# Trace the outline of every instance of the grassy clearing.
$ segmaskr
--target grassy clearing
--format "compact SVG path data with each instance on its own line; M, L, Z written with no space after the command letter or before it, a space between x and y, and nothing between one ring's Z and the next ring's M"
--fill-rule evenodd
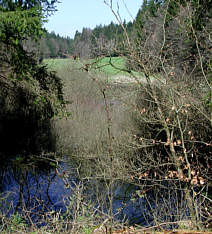
M71 65L76 67L74 68L80 68L80 64L77 62L76 62L72 59L45 59L44 61L45 65L46 63L47 65L50 70L54 70L57 71L65 68L70 66Z
M95 71L101 73L103 73L108 76L113 76L118 74L123 75L128 75L128 73L123 71L122 70L126 69L125 64L125 58L121 57L111 57L113 58L107 57L103 57L105 58L100 58L87 60L83 60L63 59L48 59L44 60L44 63L46 63L50 69L56 70L61 69L67 66L70 66L70 64L76 68L83 68L85 64L90 64L90 68ZM110 64L113 63L114 67Z
M102 58L92 59L88 60L84 60L62 59L47 59L43 61L48 65L48 66L50 70L56 70L57 72L62 70L71 71L71 69L74 73L76 70L80 71L80 70L85 72L88 67L90 75L92 74L96 78L103 80L101 81L106 81L110 83L120 83L124 84L143 82L141 83L146 83L146 80L143 73L139 72L132 71L129 73L126 67L126 58L124 57L104 57ZM153 82L154 81L158 79L158 75L157 76L153 76L150 78ZM160 79L161 81L161 76Z
M93 68L100 72L101 72L108 76L123 75L124 75L128 76L129 74L125 71L123 71L127 69L126 68L125 63L126 61L124 57L105 57L103 58L90 60L93 62Z

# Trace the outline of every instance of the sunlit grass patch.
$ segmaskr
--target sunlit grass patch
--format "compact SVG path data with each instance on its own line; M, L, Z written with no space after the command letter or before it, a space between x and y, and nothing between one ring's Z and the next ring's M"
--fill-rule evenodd
M71 59L45 59L43 62L51 69L58 69L64 66L64 65L68 65L71 61Z
M126 59L123 57L105 57L101 58L97 58L88 60L81 60L83 59L78 60L74 60L70 58L60 59L62 58L54 59L46 59L43 61L50 69L54 69L55 70L60 69L71 64L74 65L79 68L82 67L83 64L89 64L91 69L95 69L97 71L105 73L106 75L129 74L125 71L126 69L125 63Z
M126 64L125 66L126 59L123 57L105 57L101 58L93 59L91 60L92 64L92 68L96 70L97 71L102 72L107 75L109 76L118 75L118 74L123 75L129 75L128 71L127 73Z
M82 63L73 59L69 58L65 58L63 59L60 58L56 59L46 59L42 62L47 65L49 69L54 71L58 71L62 69L72 68L79 69L82 67Z
M103 58L98 58L86 60L80 59L75 60L70 58L62 59L45 59L44 62L48 66L50 70L57 71L57 72L61 71L64 73L66 70L70 75L70 72L75 74L76 71L85 72L89 72L92 78L94 76L99 79L114 83L140 83L145 83L146 81L144 74L141 72L137 72L132 70L128 70L126 66L126 57L101 57ZM156 80L160 77L152 76L151 75L150 80L152 81Z

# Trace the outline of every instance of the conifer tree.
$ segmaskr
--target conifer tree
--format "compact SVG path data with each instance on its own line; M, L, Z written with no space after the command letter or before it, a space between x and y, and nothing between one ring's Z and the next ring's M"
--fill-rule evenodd
M5 149L1 147L1 152L8 153L18 153L22 151L36 153L48 150L53 150L53 146L51 140L51 128L50 119L60 111L64 104L61 81L53 72L49 72L46 66L38 63L33 53L26 50L24 44L28 39L38 40L44 34L43 24L46 20L48 15L52 13L55 9L56 0L51 1L47 0L0 0L0 102L1 106L0 115L0 123L3 123L7 131L3 137L0 137L1 144L5 145ZM8 152L7 141L13 145L13 152ZM9 102L6 100L12 100Z

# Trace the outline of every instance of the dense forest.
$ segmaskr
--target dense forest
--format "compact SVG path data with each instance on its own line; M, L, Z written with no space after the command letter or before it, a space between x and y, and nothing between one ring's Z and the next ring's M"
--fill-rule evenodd
M144 0L134 21L126 23L125 21L116 23L111 22L109 25L98 25L93 29L87 28L83 28L82 32L76 31L74 38L65 38L55 34L54 32L46 33L39 43L38 53L40 58L53 58L66 57L75 55L85 58L92 58L100 56L111 56L128 55L129 51L126 45L126 35L138 50L142 60L146 63L150 60L148 51L151 51L153 56L154 66L155 71L160 71L160 62L154 59L156 51L163 54L169 61L173 56L176 63L175 70L179 71L193 69L192 66L196 64L195 73L202 71L198 64L198 51L204 54L203 63L204 70L209 70L210 57L211 53L210 39L206 35L212 29L211 16L211 1L203 1L200 3L202 11L196 0L191 1L195 11L194 16L192 16L192 27L189 31L185 28L189 18L189 10L186 6L186 1L171 1L168 5L167 13L165 18L164 27L158 25L162 23L167 5L167 1ZM128 66L134 69L140 69L134 60L130 66L130 58ZM166 39L163 46L160 44L164 37L163 33L164 29L166 33ZM158 51L154 46L157 44ZM163 47L161 52L158 48ZM197 43L197 38L201 41ZM146 51L142 51L144 47ZM195 35L193 32L195 29ZM31 44L29 47L32 48Z
M79 55L85 58L89 58L102 55L109 56L115 56L119 55L121 46L123 48L122 42L123 34L123 30L121 26L112 22L106 26L98 25L93 29L87 28L83 28L82 32L76 31L74 39L67 37L63 37L58 34L54 32L46 32L38 44L31 41L27 41L26 44L29 50L36 50L40 58L63 58L75 55ZM127 23L123 21L123 26L127 28L127 32L131 33L133 29L133 23L131 22Z
M98 56L117 56L124 52L123 38L124 34L123 33L123 29L121 25L111 22L110 24L106 26L102 26L102 25L97 26L92 30L88 28L84 28L81 33L77 31L74 38L73 49L73 53L75 54L79 54L83 57L88 58L90 58ZM124 20L123 25L126 29L127 33L131 34L133 30L133 24L132 22L126 23Z
M40 58L64 58L68 56L73 54L73 39L72 39L68 37L63 37L58 34L55 34L55 32L51 32L51 33L46 32L46 33L41 39L38 45L37 43L35 44L39 46L38 47L38 53Z

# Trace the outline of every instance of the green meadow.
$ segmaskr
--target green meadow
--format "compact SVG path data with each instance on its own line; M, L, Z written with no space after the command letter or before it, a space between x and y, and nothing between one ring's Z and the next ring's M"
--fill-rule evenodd
M54 69L57 70L67 66L73 65L77 68L83 68L87 64L91 70L94 70L101 73L111 76L119 74L127 75L126 68L125 64L126 60L124 57L103 57L105 58L100 58L85 60L77 59L79 60L73 60L72 58L60 59L46 59L45 58L44 63L46 63L50 69Z
M53 70L58 72L60 70L68 70L77 71L75 70L87 71L91 74L101 78L101 79L105 79L109 82L134 83L138 80L142 82L145 82L144 78L144 74L135 71L131 71L129 72L126 66L126 61L128 60L124 57L104 57L100 58L90 59L87 60L83 59L79 59L75 60L71 58L61 59L48 59L44 60L44 63L46 63L50 70Z
M105 58L95 59L91 60L92 68L109 76L120 75L128 75L128 72L126 72L126 58L122 57L103 57Z

